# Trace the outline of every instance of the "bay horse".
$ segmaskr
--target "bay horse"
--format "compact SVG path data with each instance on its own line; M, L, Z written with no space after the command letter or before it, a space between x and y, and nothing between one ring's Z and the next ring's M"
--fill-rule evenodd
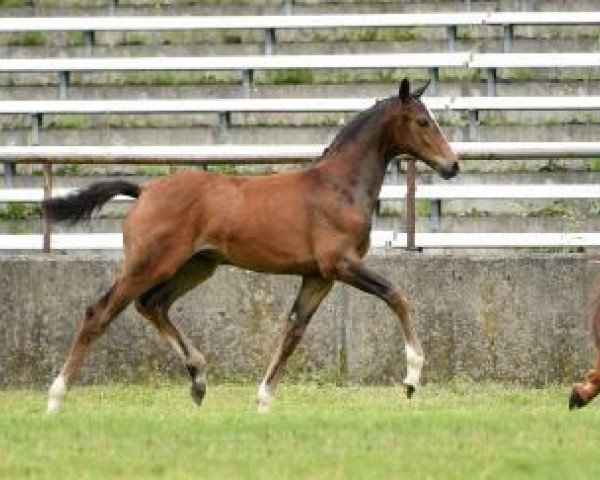
M409 302L400 288L365 265L361 260L368 250L372 216L388 164L398 154L409 154L423 161L448 180L459 172L458 157L442 134L437 123L420 99L428 84L411 93L408 79L400 82L399 94L378 102L359 114L340 131L318 160L303 170L260 176L229 176L203 171L193 171L172 175L142 186L124 181L101 182L68 196L49 199L44 206L45 214L54 221L76 221L87 219L109 199L119 194L137 198L123 225L124 259L120 273L107 293L87 309L79 325L65 363L49 389L48 412L58 412L62 400L79 369L90 344L102 334L114 318L133 301L139 313L150 321L183 360L191 377L191 396L200 405L206 393L206 359L168 317L169 307L181 296L209 278L220 264L233 265L257 272L301 275L302 283L257 395L258 411L269 411L285 363L296 347L316 310L337 280L381 298L396 315L404 338L407 359L406 392L410 398L419 383L424 357L410 314Z

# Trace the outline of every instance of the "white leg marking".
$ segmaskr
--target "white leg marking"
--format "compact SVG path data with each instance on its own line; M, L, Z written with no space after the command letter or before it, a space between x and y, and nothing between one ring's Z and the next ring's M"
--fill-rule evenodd
M423 366L424 360L423 354L412 346L407 344L405 347L406 351L407 365L407 374L403 384L410 385L416 387L419 383L421 372Z
M264 379L259 387L257 395L257 408L258 412L262 413L266 413L270 412L272 406L273 398L271 390L267 385Z
M49 395L47 412L51 414L55 414L59 412L61 405L62 400L66 393L67 392L66 383L62 375L58 375L55 379L50 388L48 393Z

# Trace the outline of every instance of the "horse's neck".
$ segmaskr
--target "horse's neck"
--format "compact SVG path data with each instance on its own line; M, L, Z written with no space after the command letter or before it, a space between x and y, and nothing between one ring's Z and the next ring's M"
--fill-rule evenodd
M328 152L319 164L319 168L325 176L342 184L354 193L354 198L370 210L374 209L381 188L389 160L381 149L380 141L363 141L357 140L345 145L341 145Z

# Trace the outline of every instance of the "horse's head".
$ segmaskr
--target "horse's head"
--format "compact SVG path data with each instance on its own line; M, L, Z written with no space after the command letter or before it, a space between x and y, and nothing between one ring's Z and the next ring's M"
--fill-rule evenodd
M459 171L458 157L440 130L439 126L432 114L423 103L420 98L428 86L429 82L419 89L411 93L409 83L406 78L401 81L399 92L399 106L392 117L392 138L393 148L401 153L407 153L423 161L440 174L443 178L448 179L454 177Z

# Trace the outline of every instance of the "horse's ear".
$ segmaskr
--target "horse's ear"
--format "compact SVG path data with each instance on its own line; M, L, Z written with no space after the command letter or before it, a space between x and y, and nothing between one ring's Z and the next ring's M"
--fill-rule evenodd
M404 103L408 102L410 99L410 87L409 82L407 78L405 78L401 81L399 91L399 97L403 104Z
M417 99L421 97L424 93L430 84L431 80L429 79L428 79L423 86L419 88L415 91L412 93L412 97Z

